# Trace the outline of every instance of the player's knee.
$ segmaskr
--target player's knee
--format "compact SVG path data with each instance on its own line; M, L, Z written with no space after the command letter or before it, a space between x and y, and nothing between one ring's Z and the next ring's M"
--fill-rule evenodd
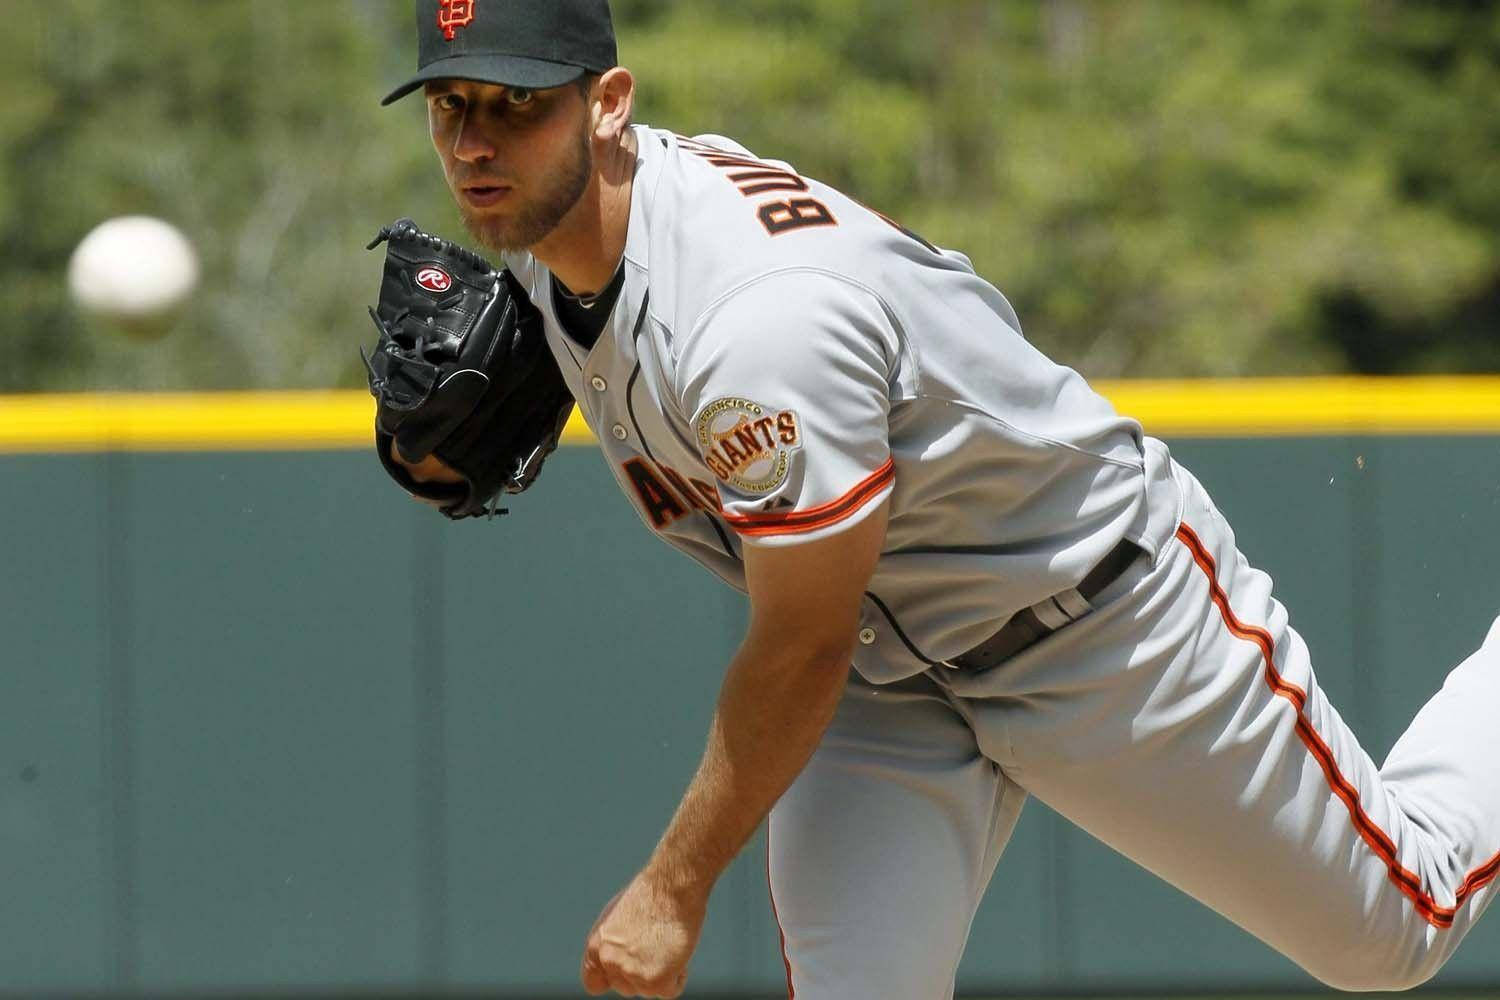
M1329 987L1346 992L1398 992L1412 989L1429 981L1442 966L1447 953L1419 944L1408 945L1376 940L1365 946L1341 949L1331 948L1326 957L1304 965L1305 970Z
M1314 972L1315 977L1331 988L1343 992L1400 992L1413 989L1427 982L1431 974L1366 975L1357 971L1350 975L1327 976Z

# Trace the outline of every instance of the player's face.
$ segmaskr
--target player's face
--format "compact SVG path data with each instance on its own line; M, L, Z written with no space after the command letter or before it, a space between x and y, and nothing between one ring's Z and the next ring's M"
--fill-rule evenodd
M500 252L529 248L546 237L586 191L593 170L588 105L577 85L536 90L505 87L459 80L429 82L426 91L431 136L467 228L484 246Z

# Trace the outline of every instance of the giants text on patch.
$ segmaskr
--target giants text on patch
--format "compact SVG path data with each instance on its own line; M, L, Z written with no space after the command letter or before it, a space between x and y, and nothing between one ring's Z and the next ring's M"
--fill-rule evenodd
M801 446L797 415L789 410L777 411L747 399L727 397L714 400L702 410L695 423L697 439L703 459L718 479L744 493L768 493L785 481L790 467L790 453Z

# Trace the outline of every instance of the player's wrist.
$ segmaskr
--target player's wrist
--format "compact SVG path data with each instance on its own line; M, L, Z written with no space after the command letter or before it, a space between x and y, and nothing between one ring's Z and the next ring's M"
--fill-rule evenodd
M641 880L658 896L685 910L700 911L706 908L708 898L717 879L718 872L706 870L704 866L680 859L665 858L659 850L640 873Z

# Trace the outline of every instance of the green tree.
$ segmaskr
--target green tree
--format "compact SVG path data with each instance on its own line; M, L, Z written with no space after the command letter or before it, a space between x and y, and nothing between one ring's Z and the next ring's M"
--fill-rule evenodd
M718 131L839 187L944 245L963 250L1014 302L1033 341L1090 376L1500 370L1500 3L1367 0L936 0L614 0L623 61L638 72L641 120L689 134ZM380 261L360 249L381 223L405 214L440 232L461 233L424 135L420 101L379 109L375 100L413 64L410 0L131 0L12 0L13 57L0 63L0 231L14 250L0 271L0 337L9 348L0 390L360 385L355 345L371 338L362 307L373 295ZM133 211L161 215L183 226L204 256L205 284L175 334L139 347L90 327L68 304L62 279L72 247L99 220Z

